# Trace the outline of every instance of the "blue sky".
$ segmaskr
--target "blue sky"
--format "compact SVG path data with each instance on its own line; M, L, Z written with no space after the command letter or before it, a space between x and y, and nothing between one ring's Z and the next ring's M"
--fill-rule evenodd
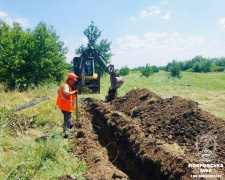
M199 55L212 58L225 56L225 0L128 0L54 0L0 0L0 19L5 21L11 26L13 21L20 22L24 28L33 28L41 21L54 26L61 39L65 42L65 46L69 47L69 52L67 55L67 62L70 62L75 55L75 49L79 47L82 43L86 45L87 41L83 33L84 29L93 21L103 33L100 39L107 39L112 42L111 49L114 55L111 59L111 63L115 65L115 69L126 65L131 68L143 66L147 63L159 66L164 65L173 60L187 60Z

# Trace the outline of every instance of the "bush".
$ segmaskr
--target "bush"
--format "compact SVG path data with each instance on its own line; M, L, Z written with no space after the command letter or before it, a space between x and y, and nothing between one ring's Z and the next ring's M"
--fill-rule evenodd
M159 72L159 68L158 67L154 65L153 67L152 65L153 73L158 72Z
M216 66L210 69L213 71L216 72L223 72L225 70L225 66Z
M180 75L180 71L181 71L180 67L176 62L174 59L169 69L170 75L170 76L180 78L181 76Z
M201 72L201 70L199 66L199 64L195 64L194 68L193 69L194 72Z
M149 76L153 75L153 69L154 68L150 67L150 64L146 64L145 68L144 68L140 70L143 76L149 77Z
M190 68L185 71L187 72L193 72L195 71L191 68Z
M200 66L200 68L201 72L205 72L206 73L211 71L211 69L212 63L208 60L204 61L203 61Z
M125 76L129 74L130 70L126 65L125 67L123 67L119 70L119 74L122 76Z

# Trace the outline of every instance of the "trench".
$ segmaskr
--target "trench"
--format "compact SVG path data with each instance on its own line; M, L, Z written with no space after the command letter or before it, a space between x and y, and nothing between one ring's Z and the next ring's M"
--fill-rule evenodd
M93 119L92 117L92 122L93 128L97 135L98 135L98 139L101 145L107 149L110 162L129 177L129 179L136 180L151 180L164 179L168 179L168 177L162 176L161 176L159 172L158 174L155 172L159 171L153 162L149 159L148 160L143 162L141 158L136 156L136 155L132 150L132 148L139 148L137 147L132 147L124 134L126 132L118 133L116 126L109 126L106 119L104 119L104 115L96 110L92 109Z

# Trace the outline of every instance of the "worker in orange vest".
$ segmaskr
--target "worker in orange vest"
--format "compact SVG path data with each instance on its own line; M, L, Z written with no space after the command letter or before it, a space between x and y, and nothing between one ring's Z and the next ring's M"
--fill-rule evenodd
M70 128L71 118L71 114L74 110L74 105L75 101L74 96L75 93L78 93L78 90L72 91L71 87L77 80L77 78L75 74L73 73L69 73L67 76L68 79L61 85L58 93L57 104L59 108L60 109L61 109L64 116L63 132L65 133L64 139L65 138L69 138L68 131Z

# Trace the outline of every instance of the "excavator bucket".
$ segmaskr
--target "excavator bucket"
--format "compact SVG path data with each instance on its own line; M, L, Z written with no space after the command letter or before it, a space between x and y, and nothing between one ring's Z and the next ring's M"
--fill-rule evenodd
M111 76L110 78L111 82L111 89L115 89L115 90L123 85L124 81L122 77L115 77Z
M123 85L124 81L122 77L118 77L112 76L110 77L111 83L111 87L109 88L108 95L106 97L106 101L109 101L107 102L114 100L117 96L117 89Z

